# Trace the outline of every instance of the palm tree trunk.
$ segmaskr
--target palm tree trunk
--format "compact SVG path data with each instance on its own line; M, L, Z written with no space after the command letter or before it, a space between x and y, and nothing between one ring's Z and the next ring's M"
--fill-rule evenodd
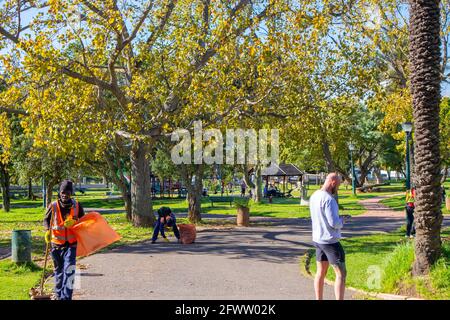
M416 234L415 249L416 256L413 268L413 275L422 275L428 273L432 265L439 257L441 253L441 245L440 232L442 220L440 177L439 122L440 87L441 78L440 73L440 15L439 0L410 0L410 44L411 92L413 100L413 112L415 128L415 158L414 183L416 184L415 215Z

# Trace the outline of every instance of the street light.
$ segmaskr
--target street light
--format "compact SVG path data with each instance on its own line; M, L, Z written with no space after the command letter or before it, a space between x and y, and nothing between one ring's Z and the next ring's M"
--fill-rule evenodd
M353 195L356 195L356 178L355 169L353 161L353 157L352 155L354 150L356 149L354 144L353 143L349 143L350 157L351 162L352 178L352 191Z
M411 189L410 166L410 156L409 145L409 141L411 137L412 127L412 123L410 122L401 123L402 129L406 134L406 189L409 190Z
M43 176L42 181L42 186L43 202L43 207L46 208L47 208L48 203L47 205L46 201L47 199L46 190L47 192L45 184L45 179Z

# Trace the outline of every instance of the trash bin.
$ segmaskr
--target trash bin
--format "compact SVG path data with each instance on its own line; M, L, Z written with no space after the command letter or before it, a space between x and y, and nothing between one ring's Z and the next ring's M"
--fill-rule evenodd
M11 252L13 262L20 263L31 262L31 230L13 230L12 233L12 254Z

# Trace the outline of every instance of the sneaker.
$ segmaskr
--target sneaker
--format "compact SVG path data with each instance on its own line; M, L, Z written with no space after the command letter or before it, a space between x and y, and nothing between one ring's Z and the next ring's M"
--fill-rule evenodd
M410 239L414 239L416 237L414 235L410 235L409 237Z

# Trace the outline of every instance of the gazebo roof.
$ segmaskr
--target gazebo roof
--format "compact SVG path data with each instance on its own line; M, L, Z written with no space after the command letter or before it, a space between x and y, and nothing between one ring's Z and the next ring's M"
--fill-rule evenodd
M301 176L305 173L298 168L298 167L293 164L276 164L272 163L269 167L263 168L261 171L262 176Z

